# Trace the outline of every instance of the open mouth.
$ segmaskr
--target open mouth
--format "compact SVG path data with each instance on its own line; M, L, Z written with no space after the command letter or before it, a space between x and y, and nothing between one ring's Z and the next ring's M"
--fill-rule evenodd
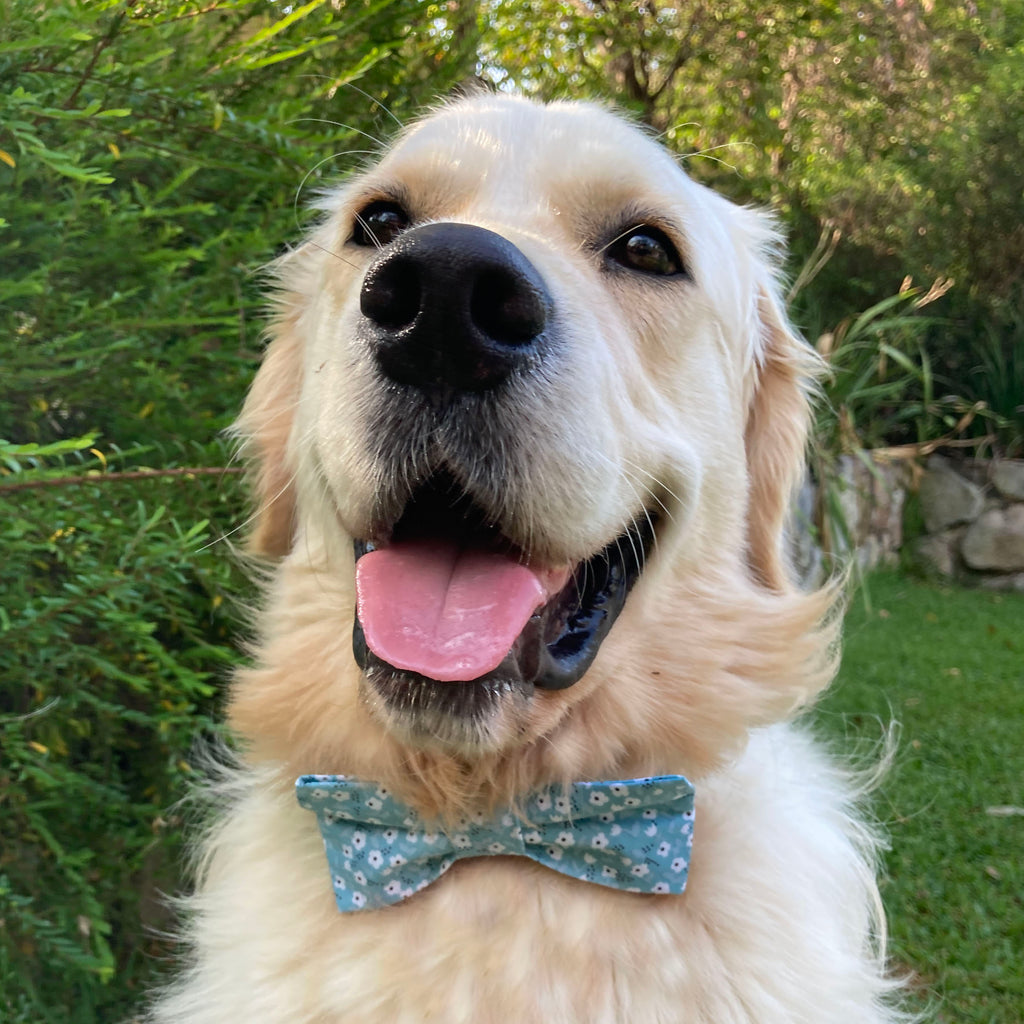
M357 607L353 641L355 659L368 677L434 684L480 681L489 692L499 685L505 688L559 690L573 685L586 673L642 571L655 541L656 516L646 511L634 517L624 533L587 560L573 566L542 566L531 564L527 556L447 473L436 473L415 490L385 543L355 542ZM454 704L474 703L466 693L452 694Z

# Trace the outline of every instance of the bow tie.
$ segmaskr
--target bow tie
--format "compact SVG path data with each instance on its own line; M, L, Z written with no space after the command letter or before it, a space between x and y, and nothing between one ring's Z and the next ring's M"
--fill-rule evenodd
M315 813L324 843L338 909L342 912L381 908L409 897L440 877L459 859L484 856L523 856L570 877L629 892L681 894L685 887L693 837L694 789L685 777L673 775L611 782L585 782L528 796L518 813L508 810L490 819L483 815L461 820L450 830L429 830L416 812L396 800L384 786L339 775L303 775L296 782L299 805Z

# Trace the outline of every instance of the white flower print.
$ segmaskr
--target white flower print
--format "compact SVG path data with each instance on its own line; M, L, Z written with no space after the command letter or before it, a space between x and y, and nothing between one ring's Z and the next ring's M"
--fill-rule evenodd
M397 829L389 828L382 833L384 839L389 845L394 842L398 835Z
M352 846L357 850L361 850L365 847L366 841L366 837L364 833L360 831L354 831L352 837Z
M416 831L411 830L406 833L405 838L408 843L413 844L417 842L419 837Z
M365 895L362 893L354 890L351 895L351 899L354 906L361 908L365 906L366 900Z
M371 810L378 810L382 808L383 802L376 797L370 797L365 800L365 806Z
M617 877L618 873L615 869L609 866L603 866L602 869L602 877L609 878L613 879Z
M652 822L644 828L644 833L649 837L655 836L658 832L658 825Z
M384 786L379 786L376 791L376 796L381 798L386 799L390 794L389 790Z
M634 807L639 806L640 802L639 798L633 797L627 797L624 802L626 806L630 807Z
M502 844L497 842L493 842L488 845L488 852L492 854L499 854L505 852L505 846Z
M674 872L679 873L686 869L688 863L686 859L681 857L676 857L671 863L670 867Z
M570 800L565 796L560 796L555 798L555 809L561 814L567 814L570 812L571 808Z
M542 838L539 832L532 830L532 831L524 833L522 838L526 844L538 844L542 842Z
M502 816L501 821L502 826L506 828L513 828L515 825L515 821L514 817L510 814L507 813Z
M345 858L351 858L353 855L353 851L351 846L347 844L342 846L342 853Z
M591 841L591 847L598 849L605 849L608 845L608 837L602 832L593 837Z
M583 853L583 859L586 864L591 865L596 864L596 858L592 854L588 853Z
M367 860L371 867L376 868L380 868L384 862L383 854L378 850L372 850L368 855Z
M599 806L608 802L608 797L605 793L597 791L590 793L589 798L590 803Z
M401 891L401 883L397 880L390 881L384 888L385 893L392 895L399 895Z
M659 846L657 850L657 854L659 857L663 857L667 856L671 848L668 842L663 841Z
M609 787L612 793L617 796L624 796L628 791L628 786L620 783L618 784L613 784Z
M539 810L546 811L550 809L552 805L552 800L550 794L542 794L537 797L536 804Z
M606 812L599 815L598 818L602 823L608 823L614 820L614 815Z
M559 861L563 858L563 850L557 846L549 846L546 851L547 854L552 860Z
M353 876L356 882L361 885L367 885L367 880L365 874L360 870L354 872Z
M571 832L565 831L560 832L555 841L560 846L564 847L573 846L575 843L575 837Z
M649 820L654 820L657 816L657 810L652 808L646 808L642 813L642 818Z
M455 847L461 849L467 849L473 844L469 836L463 833L459 833L452 836L452 842Z
M613 837L618 836L622 834L622 826L616 823L613 823L610 828L610 833Z
M316 800L323 800L327 799L328 795L328 791L321 789L314 789L311 793L312 798Z
M657 893L664 893L666 894L670 892L670 888L667 882L659 882L654 885L652 892Z
M396 867L404 865L406 862L406 858L400 854L394 854L389 859L389 863L391 867Z
M631 874L636 877L643 877L649 874L649 867L645 864L640 864L632 866L631 870Z
M684 818L689 821L693 821L695 816L695 812L692 808L685 811L683 815Z
M336 790L331 795L331 799L337 802L342 802L350 800L351 796L350 792L343 790Z
M423 835L424 842L428 845L432 845L437 842L439 837L438 833L434 832L425 832Z
M333 875L333 885L335 889L343 890L347 887L344 879L341 875Z

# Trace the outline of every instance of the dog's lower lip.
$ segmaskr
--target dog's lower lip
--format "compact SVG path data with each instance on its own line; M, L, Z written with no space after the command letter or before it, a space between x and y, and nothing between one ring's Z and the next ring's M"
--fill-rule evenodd
M516 667L516 674L523 685L546 690L566 689L579 681L592 663L601 645L624 606L629 593L642 571L655 541L656 515L645 514L635 518L627 531L595 555L578 566L562 590L534 613L516 639L508 656ZM365 672L374 665L380 666L388 664L370 651L359 618L356 614L353 632L353 652L358 665ZM356 560L377 547L371 541L355 541L354 551ZM407 673L412 684L421 678L414 673ZM465 687L479 680L448 685ZM393 672L402 671L388 665Z

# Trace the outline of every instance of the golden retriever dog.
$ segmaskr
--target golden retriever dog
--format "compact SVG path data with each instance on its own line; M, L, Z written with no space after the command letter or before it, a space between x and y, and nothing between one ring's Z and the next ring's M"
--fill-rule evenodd
M792 489L802 470L815 357L786 324L776 280L777 239L770 221L699 186L645 133L598 106L479 95L451 102L407 129L377 163L325 198L320 226L277 264L277 306L271 342L238 424L260 506L253 545L272 559L252 662L233 682L229 723L241 742L240 762L212 789L217 821L203 842L187 929L191 960L150 1011L158 1024L864 1024L898 1020L884 966L872 833L857 814L857 787L792 720L827 686L835 666L834 588L807 595L790 582L783 538ZM393 855L376 882L358 869L372 817L337 823L357 782L365 808L398 807L386 842L450 844L433 877L406 881L407 857ZM614 795L642 791L676 803L657 810ZM535 831L556 807L554 840ZM468 847L473 827L492 838L487 848ZM646 842L662 828L675 845Z

